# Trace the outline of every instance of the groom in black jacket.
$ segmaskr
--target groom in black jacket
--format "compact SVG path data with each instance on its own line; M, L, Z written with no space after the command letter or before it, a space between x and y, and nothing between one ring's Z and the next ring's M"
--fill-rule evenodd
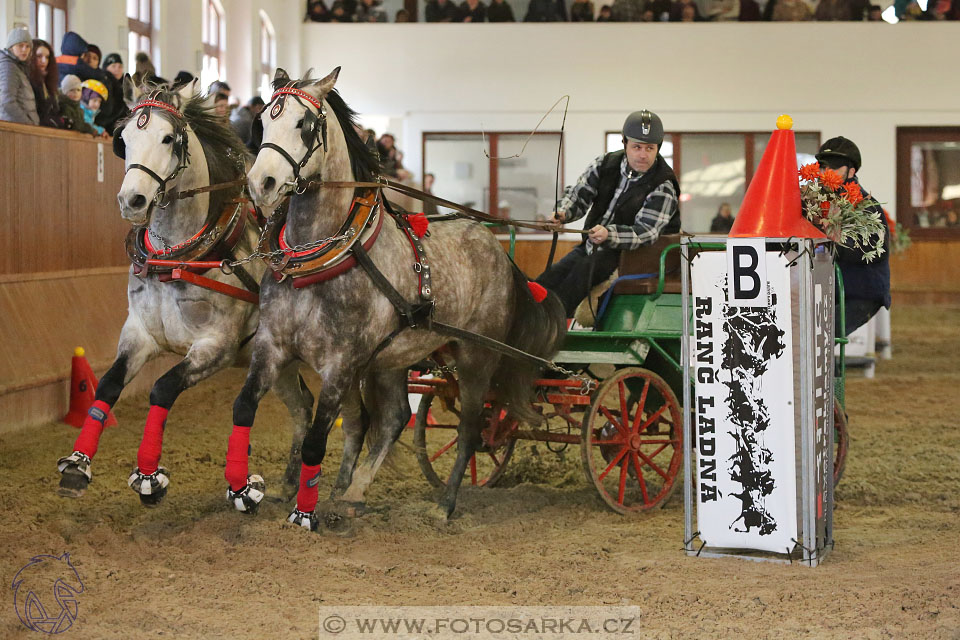
M556 211L551 214L551 221L558 224L572 222L586 215L584 228L590 232L583 242L537 278L536 282L557 294L563 303L568 317L572 317L577 306L589 293L592 287L606 280L618 267L620 251L655 243L663 233L677 233L680 229L679 200L680 190L677 176L659 153L664 137L663 123L655 113L645 110L630 114L622 127L624 149L609 153L596 159L581 176L576 185L567 189Z

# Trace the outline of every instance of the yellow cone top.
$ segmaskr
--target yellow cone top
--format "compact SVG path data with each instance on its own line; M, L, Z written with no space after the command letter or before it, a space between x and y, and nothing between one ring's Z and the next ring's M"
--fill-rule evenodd
M79 357L83 357L85 355L85 351L83 347L77 347L74 352L75 356Z
M793 123L792 117L786 114L783 114L778 117L776 121L776 125L779 130L787 130L792 129Z

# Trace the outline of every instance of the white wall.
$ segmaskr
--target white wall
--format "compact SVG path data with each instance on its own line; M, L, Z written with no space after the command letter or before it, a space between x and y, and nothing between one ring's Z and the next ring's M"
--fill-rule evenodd
M566 183L574 181L582 167L603 151L604 130L618 130L627 113L645 107L660 113L669 131L773 130L778 113L791 113L797 129L822 132L823 139L842 134L856 141L864 155L863 184L893 211L895 203L895 134L897 125L960 125L960 74L955 73L960 24L785 23L655 24L360 25L303 25L304 66L343 67L337 87L351 106L359 111L404 118L401 146L407 167L420 172L422 131L467 130L530 130L558 96L571 94L565 141ZM560 129L560 114L554 114L544 124L543 129ZM387 55L383 46L368 46L372 43L392 43Z

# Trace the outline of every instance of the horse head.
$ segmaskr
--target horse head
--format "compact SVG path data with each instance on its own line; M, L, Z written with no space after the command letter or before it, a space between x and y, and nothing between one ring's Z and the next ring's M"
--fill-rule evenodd
M305 183L312 177L325 175L324 169L330 155L327 114L323 101L334 87L340 71L339 66L323 79L310 79L310 72L300 81L292 81L283 69L278 69L274 79L275 93L254 124L254 139L260 138L261 144L255 163L248 173L248 188L255 203L266 209L274 207L281 199L292 191L300 193L305 189Z
M131 116L114 135L114 153L125 160L126 172L117 197L122 217L138 227L148 223L155 204L165 208L168 193L177 185L190 160L189 150L190 140L195 138L182 112L182 106L196 94L196 80L174 91L153 88L147 93L138 92L128 74L123 80L124 98L131 110Z

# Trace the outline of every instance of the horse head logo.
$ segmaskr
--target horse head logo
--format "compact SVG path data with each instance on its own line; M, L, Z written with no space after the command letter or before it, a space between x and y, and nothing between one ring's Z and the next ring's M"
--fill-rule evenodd
M84 590L84 585L70 559L69 554L65 552L62 556L40 555L31 558L30 562L18 571L10 587L14 590L14 602L17 614L20 620L28 629L49 634L61 633L69 629L77 618L78 608L78 597Z

